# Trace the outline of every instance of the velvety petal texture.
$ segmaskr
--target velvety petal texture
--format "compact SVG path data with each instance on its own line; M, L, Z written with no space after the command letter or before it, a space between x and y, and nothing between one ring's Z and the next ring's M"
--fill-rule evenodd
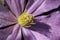
M49 38L45 36L44 35L39 33L35 31L30 30L25 28L23 28L23 32L22 30L23 34L24 40L49 40Z
M5 7L1 4L0 5L0 40L6 40L6 38L7 38L10 33L11 35L12 30L14 26L12 26L8 27L8 25L11 25L16 23L17 22L15 16ZM2 29L6 27L7 27L9 28L4 29Z
M25 8L26 8L28 14L29 13L29 14L33 14L34 16L44 13L44 12L47 12L51 10L56 8L59 7L60 4L60 0L28 0L27 4L25 4L26 0L5 0L6 3L7 3L9 8L7 9L6 6L5 7L2 4L0 5L0 29L1 27L4 27L8 25L15 24L15 25L9 26L9 27L3 30L0 30L0 38L1 40L23 40L24 37L24 40L60 40L60 10L57 11L51 12L51 14L48 14L48 15L43 15L38 17L35 17L34 22L35 24L32 24L31 27L28 28L26 28L19 25L17 22L17 18L18 18L18 16L20 16L20 14L22 14L23 11L24 11ZM5 35L3 36L3 34ZM16 23L16 24L15 23ZM2 36L1 36L2 35ZM3 39L4 38L4 39Z
M44 1L39 7L38 7L34 13L35 16L43 13L44 12L46 12L55 8L59 7L60 3L60 0L47 0L49 1L45 0Z
M44 29L45 32L48 34L47 36L50 37L50 40L54 39L53 40L59 40L60 39L60 21L59 20L60 20L60 11L53 12L53 13L47 16L44 17L43 18L40 17L40 18L38 16L37 21L39 21L41 23L41 22L44 23L50 26L44 26L44 27L41 27L45 29L46 27L50 27L48 28L49 31L46 32ZM39 29L33 29L35 31ZM50 32L49 34L47 32ZM39 19L38 19L39 18ZM42 24L43 25L43 24ZM41 25L40 26L41 26ZM45 27L45 28L44 27ZM32 29L32 28L31 29ZM40 29L41 30L41 29ZM38 32L38 31L37 32ZM46 35L46 34L45 34Z
M27 12L28 13L32 13L41 5L44 0L36 0L33 4L29 9Z
M14 27L13 31L12 32L8 37L7 40L21 40L21 29L17 23Z
M13 15L14 13L17 18L20 14L21 14L24 7L24 0L5 0L7 3L9 7L13 13Z
M53 15L52 13L48 21L47 20L47 25L48 23L51 27L51 31L50 29L52 36L51 34L51 39L56 40L60 40L60 20L59 22L60 18L60 11L56 11L58 12L54 12Z
M27 29L29 29L38 33L42 34L47 37L51 36L48 34L52 33L48 30L52 29L49 27L51 26L46 23L43 22L45 21L41 22L40 23L39 19L37 20L35 19L34 23L36 24L31 25L31 27Z
M0 29L0 40L6 40L7 38L12 32L14 26L11 26L5 29Z
M32 34L31 30L24 28L22 28L22 32L23 34L24 40L36 40L35 36Z
M25 0L20 0L20 5L21 3L20 7L21 5L21 11L23 12L25 5Z
M50 39L42 34L39 33L34 31L31 31L34 36L36 39L37 40L50 40Z
M0 5L0 27L2 27L13 24L17 22L15 16L6 8L1 4Z
M36 0L28 0L26 7L26 11L27 10L32 6L35 1Z

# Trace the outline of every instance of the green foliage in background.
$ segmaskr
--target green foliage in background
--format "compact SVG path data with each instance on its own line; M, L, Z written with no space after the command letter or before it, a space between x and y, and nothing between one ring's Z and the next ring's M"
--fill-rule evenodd
M0 3L4 4L4 0L0 0Z

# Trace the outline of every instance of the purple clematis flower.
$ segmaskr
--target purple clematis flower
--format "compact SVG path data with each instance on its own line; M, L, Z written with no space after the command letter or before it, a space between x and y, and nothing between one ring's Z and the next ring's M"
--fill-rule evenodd
M0 40L60 40L60 5L59 7L60 3L60 0L4 0L8 6L9 7L3 6L4 5L0 4ZM30 26L31 27L20 26L22 25L18 24L19 20L18 22L18 17L22 15L24 11L25 9L27 11L26 14L30 14L34 15L34 20L32 21L36 24L31 24L31 25L28 23ZM24 20L24 17L23 18Z

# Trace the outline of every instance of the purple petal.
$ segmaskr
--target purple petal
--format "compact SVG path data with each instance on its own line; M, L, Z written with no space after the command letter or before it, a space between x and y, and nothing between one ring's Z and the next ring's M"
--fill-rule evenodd
M40 14L44 12L46 12L53 9L58 7L60 4L60 0L47 0L49 1L45 0L40 6L39 8L38 6L38 8L34 13L35 16Z
M51 29L49 25L42 22L36 21L35 20L35 24L32 24L30 28L27 28L33 31L35 31L44 35L48 37L49 37L50 31L49 30Z
M21 38L21 29L19 29L19 31L18 35L17 35L15 40L21 40L22 36Z
M42 18L42 19L39 18L39 19L37 18L37 20L39 20L39 22L42 22L50 26L51 29L49 29L49 30L51 33L50 33L50 38L51 40L59 40L60 39L60 11L58 11L53 13L48 16ZM40 19L40 20L39 19Z
M12 12L17 16L19 16L21 13L24 7L24 0L5 0L9 6Z
M17 22L16 19L12 13L6 8L2 5L0 5L0 27L2 27L13 24Z
M20 40L21 40L21 29L17 23L14 27L14 28L12 32L8 37L7 40L18 40L20 37Z
M58 40L60 39L60 11L56 11L58 12L54 12L53 15L52 13L48 21L47 20L47 24L51 26L51 31L50 29L52 36L51 34L51 39L55 40L53 39Z
M27 29L23 28L23 34L24 40L48 40L50 39L41 34L37 32Z
M35 1L36 0L28 0L28 2L26 6L27 11L32 5Z
M52 13L50 16L50 17L47 22L49 24L50 22L50 25L54 26L52 25L56 26L60 26L59 23L60 25L60 11L59 11ZM52 24L51 25L51 23L52 23Z
M20 0L20 3L22 8L22 12L23 12L25 4L24 5L25 1L26 0Z
M48 15L44 16L45 15L41 16L35 17L35 20L39 22L47 23L48 19L48 17L47 19Z
M31 30L23 28L22 27L22 31L24 39L25 40L36 40L35 37L31 32Z
M51 40L49 38L37 32L33 31L32 32L34 36L35 36L36 40Z
M36 0L30 8L28 9L27 13L31 13L35 11L41 4L44 0Z
M11 34L14 26L9 26L11 27L1 30L0 31L0 40L6 40L7 37L9 37L7 36Z

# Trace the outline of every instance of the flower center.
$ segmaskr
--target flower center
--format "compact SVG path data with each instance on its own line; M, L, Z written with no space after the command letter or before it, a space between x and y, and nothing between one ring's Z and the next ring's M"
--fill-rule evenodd
M25 10L18 18L18 24L20 24L20 25L25 27L30 25L30 23L33 23L34 17L32 14L27 14Z

